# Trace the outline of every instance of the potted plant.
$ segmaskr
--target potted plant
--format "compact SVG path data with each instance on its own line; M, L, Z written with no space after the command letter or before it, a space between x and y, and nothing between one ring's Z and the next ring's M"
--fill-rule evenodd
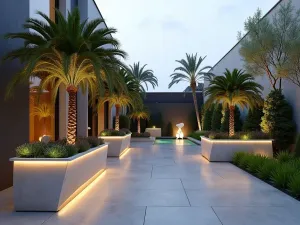
M107 129L100 132L99 137L102 138L105 142L109 144L107 156L112 157L118 157L120 156L130 147L131 133L128 129L122 129L119 131L117 130Z
M68 145L66 139L58 142L46 143L39 142L20 145L16 150L16 157L10 159L14 164L13 181L15 211L58 211L66 205L98 176L106 169L106 162L108 145L102 140L97 138L87 137L89 138L77 138L75 145Z

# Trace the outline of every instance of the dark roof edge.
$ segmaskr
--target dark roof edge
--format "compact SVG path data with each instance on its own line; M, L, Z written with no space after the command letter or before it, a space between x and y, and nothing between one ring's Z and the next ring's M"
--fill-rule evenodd
M99 9L97 4L96 4L95 0L93 0L95 6L100 15L104 21L104 23L106 27L107 28L108 28L107 24L102 15L102 14ZM111 33L110 36L112 37Z
M210 71L216 67L231 51L245 38L248 34L249 33L246 33L241 40L238 41L224 56L214 65ZM283 0L279 0L267 13L260 19L262 20L272 12Z

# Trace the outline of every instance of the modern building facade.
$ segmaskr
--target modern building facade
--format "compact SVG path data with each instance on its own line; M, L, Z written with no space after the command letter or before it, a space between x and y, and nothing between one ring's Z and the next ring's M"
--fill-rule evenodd
M15 148L24 143L36 141L44 134L50 135L52 140L66 137L67 127L68 99L68 95L64 86L60 87L57 99L55 103L51 103L50 98L51 94L51 90L44 90L38 102L36 87L39 83L39 79L30 80L29 85L21 85L16 89L13 97L4 101L5 92L7 85L12 78L23 66L15 59L13 62L6 62L0 65L0 140L1 144L0 169L1 173L0 180L0 190L4 189L12 185L12 163L9 162L9 158L15 155ZM1 23L0 36L2 37L7 33L24 31L23 25L27 18L35 18L42 19L35 13L39 11L43 12L55 22L55 8L59 9L65 16L71 10L75 7L79 8L82 20L88 19L103 18L94 0L3 0L0 4ZM107 104L99 108L97 114L88 105L88 95L81 92L77 94L77 120L78 124L77 131L77 136L97 135L100 130L111 127L112 123L111 114ZM6 53L23 45L20 40L6 40L2 38L0 41L0 57L2 58ZM46 118L38 114L38 110L47 110L49 115ZM109 48L113 46L106 46Z
M212 72L216 75L222 75L225 71L226 68L232 70L235 68L241 69L245 69L243 60L239 53L240 47L240 42L238 42L230 51L215 64L210 72ZM283 93L289 103L293 106L294 114L294 119L297 125L298 131L300 130L300 101L299 103L300 95L300 88L294 84L288 81L284 80L282 84L283 89ZM263 76L259 77L256 77L256 81L264 86L263 97L265 97L272 89L272 88L268 80L267 76ZM281 0L263 17L272 20L273 15L277 12L281 4L287 3L290 0ZM300 0L292 0L292 4L298 11L300 8ZM206 80L204 85L206 88L208 84Z
M194 130L198 128L193 126L197 125L195 112L193 98L191 92L151 92L146 94L144 101L144 105L150 110L151 116L156 117L161 117L162 125L162 136L169 136L167 127L169 123L172 125L173 135L171 136L175 136L177 129L176 124L183 123L185 124L182 130L185 136L194 131ZM203 103L203 99L202 92L196 92L199 108Z

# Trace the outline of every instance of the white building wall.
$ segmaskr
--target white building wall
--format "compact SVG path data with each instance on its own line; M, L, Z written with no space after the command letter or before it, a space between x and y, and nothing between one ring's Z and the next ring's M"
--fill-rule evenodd
M236 43L238 44L232 48L213 68L211 72L217 75L222 75L225 71L225 69L233 70L234 68L241 69L245 69L243 60L239 53L240 43ZM294 116L295 121L297 124L298 131L300 131L300 87L297 86L288 81L284 80L282 84L284 94L288 102L293 106ZM256 77L256 81L264 87L263 94L264 98L272 89L272 88L268 79L267 76L260 76ZM288 0L283 0L265 16L271 21L274 14L279 10L280 4L288 2ZM300 0L292 0L292 3L295 9L300 9ZM204 87L207 87L208 83L204 82ZM253 15L248 15L251 16Z

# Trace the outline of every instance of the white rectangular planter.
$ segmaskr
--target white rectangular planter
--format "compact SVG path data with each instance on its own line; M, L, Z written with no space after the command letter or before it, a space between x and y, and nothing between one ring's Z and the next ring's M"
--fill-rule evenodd
M153 137L161 137L161 128L146 128L145 131L146 132L150 133L150 136Z
M108 151L107 156L110 157L118 157L126 150L130 147L131 133L124 136L100 136L101 139L104 139L105 142L109 144L108 147Z
M202 154L207 160L215 162L231 162L233 158L234 153L239 152L245 152L264 155L269 157L273 157L272 140L218 140L214 140L201 136L201 146Z
M59 211L74 198L106 169L106 162L108 145L105 144L67 158L12 158L9 160L14 162L14 166L13 188L14 192L14 205L16 211Z

